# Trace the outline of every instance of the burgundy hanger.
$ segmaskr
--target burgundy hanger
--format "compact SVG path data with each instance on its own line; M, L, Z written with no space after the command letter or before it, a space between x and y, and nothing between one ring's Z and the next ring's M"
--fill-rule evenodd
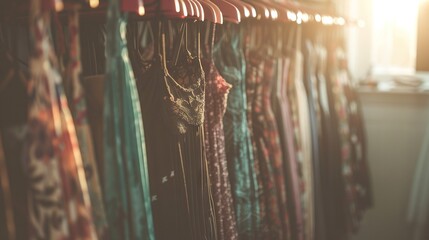
M198 0L197 2L199 3L202 9L202 15L203 20L205 20L209 21L213 23L223 23L222 13L217 6L208 0Z
M188 0L191 4L193 8L193 14L191 14L190 18L195 19L202 21L204 20L204 10L202 6L199 1L195 0Z
M196 0L190 0L194 5L194 9L196 17L198 20L203 21L204 19L204 11L200 3Z
M189 0L181 0L182 2L182 7L183 5L185 6L187 10L187 14L186 17L193 17L195 16L194 7L191 1Z
M241 20L241 16L239 11L237 7L225 0L210 0L218 6L222 13L224 20L229 21L235 23L239 23Z
M165 16L171 18L184 18L188 16L188 10L183 0L144 0L144 6L146 11L146 15L149 17L157 16L160 15Z
M233 5L239 10L241 18L242 19L249 17L250 17L250 9L248 9L248 5L239 0L226 0Z
M266 19L270 18L270 11L271 9L264 4L260 2L253 0L242 0L245 2L253 6L255 10L256 14L255 18L256 17L258 19Z
M241 0L239 1L243 4L244 4L249 12L249 16L244 16L244 17L249 18L249 17L254 18L258 15L257 14L255 7L248 3ZM244 14L246 15L246 13Z
M141 16L145 14L145 10L143 0L122 0L121 3L121 5L122 11L127 12L132 12L137 14ZM92 0L89 2L93 1L95 0Z
M188 16L190 12L185 3L184 0L154 0L155 2L159 2L159 8L160 14L161 14L167 17L176 18L183 18Z
M269 18L273 20L286 21L288 20L288 16L287 13L288 7L282 2L276 2L268 0L259 0L260 2L261 3L265 5L269 8Z
M223 24L223 20L224 20L223 14L219 7L214 3L210 0L199 0L200 2L204 2L208 5L210 5L213 10L216 17L216 19L215 23L218 23Z

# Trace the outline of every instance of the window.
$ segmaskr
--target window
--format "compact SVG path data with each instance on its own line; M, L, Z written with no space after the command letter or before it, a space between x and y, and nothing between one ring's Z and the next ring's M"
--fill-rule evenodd
M375 75L410 74L415 73L417 38L417 21L419 0L372 0L372 54L371 52L372 73Z

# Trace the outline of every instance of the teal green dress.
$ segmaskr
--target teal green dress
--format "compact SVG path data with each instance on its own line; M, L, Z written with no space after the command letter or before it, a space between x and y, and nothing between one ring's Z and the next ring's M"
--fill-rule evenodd
M105 203L109 228L108 234L110 239L115 240L154 239L154 232L149 187L146 153L141 109L134 77L130 64L126 44L126 29L127 19L126 14L120 13L119 0L109 0L107 23L106 64L106 73L104 119L104 183Z
M242 37L240 26L231 24L225 24L219 27L223 34L220 40L214 47L213 54L216 65L221 75L228 83L232 85L227 103L227 108L223 119L224 125L226 154L236 215L237 226L239 234L239 239L257 239L258 226L260 225L259 193L255 163L246 114L247 103L245 81L245 60L241 45Z

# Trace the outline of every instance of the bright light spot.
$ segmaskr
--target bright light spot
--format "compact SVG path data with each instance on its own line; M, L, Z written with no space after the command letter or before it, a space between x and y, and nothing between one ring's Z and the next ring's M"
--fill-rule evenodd
M267 9L265 9L265 17L268 18L269 18L270 14L269 10Z
M415 69L417 42L417 20L419 4L423 0L372 0L371 19L367 24L371 26L372 34L372 63L374 63L374 72L379 74L388 73L397 73L403 71L408 74L413 72ZM357 22L358 26L363 26L363 23Z
M189 15L188 14L187 8L184 1L182 0L181 0L182 4L183 12L183 14L185 17Z
M256 17L257 15L255 8L252 7L251 11L252 13L252 17Z
M244 10L244 15L246 18L250 16L250 12L246 7Z
M322 20L322 19L321 15L317 14L316 13L315 18L316 22L321 22Z
M325 25L332 25L334 23L334 19L330 16L322 16L322 23Z
M138 14L141 16L143 16L145 13L145 8L143 6L139 6L138 10Z
M277 19L278 15L277 11L274 9L271 10L271 15L272 19Z
M196 16L199 17L200 17L199 7L198 7L197 3L195 3L196 7L195 8Z
M89 4L91 8L95 8L99 6L99 0L90 0L89 3Z
M395 25L406 30L412 28L416 25L416 21L418 13L418 8L420 0L409 0L405 1L401 0L373 0L373 16L376 29L377 27L384 28L382 25L386 26L385 25L390 23Z
M201 17L202 21L205 21L205 18L204 11L201 11Z
M301 19L302 17L302 21L304 22L308 22L309 20L309 15L307 13L303 13Z
M297 14L297 21L296 19L297 24L301 24L302 22L302 17L303 15L301 11L298 11Z
M297 21L297 16L294 12L290 11L287 11L287 16L290 21L295 21L293 22Z
M334 18L334 24L337 25L342 25L340 26L345 25L346 22L344 18L340 17L336 18Z
M64 2L63 4L62 0L58 0L56 1L55 2L55 10L58 12L63 10L64 8Z
M180 12L180 5L179 0L175 0L174 2L175 4L175 8L176 12Z

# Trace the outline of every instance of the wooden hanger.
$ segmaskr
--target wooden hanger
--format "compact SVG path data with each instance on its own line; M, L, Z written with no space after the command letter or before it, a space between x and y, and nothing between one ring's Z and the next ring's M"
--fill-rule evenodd
M237 7L225 0L210 0L218 6L222 13L224 20L229 21L235 23L239 23L241 20L241 15Z
M182 6L184 5L187 10L187 13L186 17L194 17L195 15L194 7L192 2L190 1L192 0L181 0L182 2Z
M255 18L257 15L256 10L254 6L246 2L240 0L241 3L244 4L249 12L249 16L246 16L246 12L244 17L247 18Z
M200 2L204 2L211 6L215 12L216 18L216 23L218 23L223 24L224 20L223 14L219 7L214 3L210 0L199 0Z
M275 9L277 16L273 18L272 14L271 13L271 18L275 20L279 20L285 22L290 21L288 16L288 12L296 12L296 7L292 4L287 1L278 2L274 2L269 0L260 0L262 1L270 6Z
M205 16L204 9L201 4L198 0L188 0L191 4L193 9L193 13L189 16L188 17L192 19L196 19L202 21L204 21L205 18L203 17Z
M203 9L203 15L204 13L203 19L211 22L216 23L222 24L223 22L223 18L222 13L219 8L215 4L208 0L198 0Z
M198 20L203 21L204 21L204 10L201 5L197 0L191 0L191 3L192 1L195 7L196 15L196 16Z
M258 19L266 19L270 18L270 8L268 7L264 4L258 1L252 0L243 0L243 2L247 2L245 3L252 5L255 10L256 15L255 18Z
M162 16L168 17L171 18L184 18L188 16L188 9L184 1L185 0L144 0L145 14L147 17Z
M247 4L239 0L226 0L233 5L239 10L241 18L242 19L250 17L251 12L250 11Z

